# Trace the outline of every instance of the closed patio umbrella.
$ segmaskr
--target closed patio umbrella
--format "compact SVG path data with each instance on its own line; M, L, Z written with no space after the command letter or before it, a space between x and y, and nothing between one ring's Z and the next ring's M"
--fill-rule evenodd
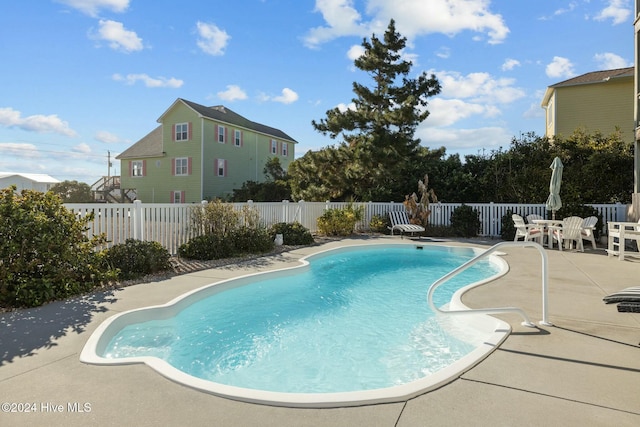
M550 167L552 169L552 173L549 190L550 192L549 196L546 202L546 209L552 211L552 219L555 219L555 215L556 211L562 207L562 202L560 196L560 192L562 177L563 165L559 157L555 157Z

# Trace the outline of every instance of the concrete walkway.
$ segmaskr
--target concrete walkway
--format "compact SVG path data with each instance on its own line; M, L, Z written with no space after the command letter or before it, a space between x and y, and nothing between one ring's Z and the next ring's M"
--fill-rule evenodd
M235 265L196 272L162 281L137 285L114 291L0 315L0 400L3 404L0 420L1 426L157 426L368 426L399 427L432 425L531 426L640 426L640 314L618 313L614 305L604 305L601 297L626 287L639 285L640 261L620 261L606 256L602 249L583 253L547 250L550 266L549 319L555 326L532 329L522 327L516 315L499 316L512 325L513 333L486 359L448 385L404 402L348 408L322 409L295 409L249 404L217 397L171 382L144 365L96 366L79 363L79 354L89 336L102 321L114 314L135 308L164 303L185 292L222 279L257 271L265 271L295 264L299 258L313 252L344 244L399 242L398 238L382 237L334 242ZM473 307L517 306L525 309L535 322L541 319L540 256L534 248L507 248L505 258L512 268L506 276L470 291L463 297L466 305ZM496 242L473 241L475 246L485 246ZM452 245L466 244L462 242L445 242Z

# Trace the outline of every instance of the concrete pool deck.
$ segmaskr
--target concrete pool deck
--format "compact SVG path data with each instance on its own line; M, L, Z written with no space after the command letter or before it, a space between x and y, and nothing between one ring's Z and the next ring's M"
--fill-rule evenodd
M605 305L601 300L605 295L630 286L637 286L640 279L640 260L631 258L623 262L607 257L603 249L586 249L584 253L546 249L549 259L549 319L554 325L530 329L520 325L521 319L515 315L497 316L511 324L513 332L491 355L455 380L438 389L403 402L335 409L297 409L250 404L217 397L169 381L145 365L97 366L80 363L79 355L90 334L109 316L131 309L164 303L190 290L230 277L295 265L298 259L311 253L345 244L388 243L401 240L388 237L348 239L236 264L191 273L156 282L146 283L26 310L0 314L0 401L3 405L0 415L0 425L14 426L33 425L62 426L98 425L173 426L354 426L493 425L640 426L640 314L617 312L615 305ZM469 291L462 300L470 307L518 306L524 309L536 323L541 319L540 255L534 248L509 248L503 250L511 271L502 278ZM472 246L485 247L498 242L473 240ZM11 408L22 412L5 412L5 403L14 404ZM440 244L459 245L467 243L446 241Z

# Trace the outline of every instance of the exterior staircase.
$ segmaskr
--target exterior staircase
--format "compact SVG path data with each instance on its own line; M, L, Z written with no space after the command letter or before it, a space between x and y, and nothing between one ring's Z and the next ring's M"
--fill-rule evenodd
M136 198L136 193L134 189L122 189L120 183L120 176L103 176L91 186L95 201L103 203L132 203Z

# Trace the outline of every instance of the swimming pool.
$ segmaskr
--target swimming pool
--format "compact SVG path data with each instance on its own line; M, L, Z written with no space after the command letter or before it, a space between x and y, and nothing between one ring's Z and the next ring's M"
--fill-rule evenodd
M510 328L492 317L471 315L460 318L432 315L425 298L429 284L476 255L474 249L428 245L394 244L349 247L326 251L307 257L302 267L246 276L201 288L162 306L131 311L110 318L93 333L81 355L81 360L88 363L111 364L145 363L169 378L198 389L236 399L286 406L331 406L394 401L424 392L454 378L490 352ZM506 271L506 264L496 256L454 279L435 294L436 305L446 305L459 289L492 279Z

